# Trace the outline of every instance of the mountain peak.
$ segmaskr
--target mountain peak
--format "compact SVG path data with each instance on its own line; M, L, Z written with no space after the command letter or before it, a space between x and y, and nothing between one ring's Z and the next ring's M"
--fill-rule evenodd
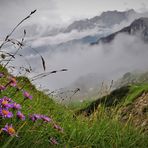
M108 43L112 41L116 36L117 34L124 33L131 35L136 35L138 33L139 36L139 32L141 37L144 41L146 41L147 43L148 39L148 18L144 17L140 17L142 18L137 19L131 23L131 25L124 28L119 31L116 32L106 37L104 37L100 39L96 42L92 43L92 45L97 44L101 42L104 43Z
M137 12L133 9L130 9L125 12L129 13L135 13Z
M65 32L69 32L73 30L83 31L84 30L97 28L104 27L110 28L117 24L119 24L124 21L127 21L131 15L136 14L136 11L133 9L129 9L131 10L123 11L118 11L116 10L103 12L100 16L96 16L92 18L88 19L87 19L76 21L69 25L65 30Z
M131 25L132 26L140 25L147 26L148 28L148 18L144 17L142 17L140 18L135 20Z
M112 15L122 15L123 16L132 14L136 14L136 11L134 9L130 9L126 11L121 11L115 10L102 12L100 16L100 17L104 17Z

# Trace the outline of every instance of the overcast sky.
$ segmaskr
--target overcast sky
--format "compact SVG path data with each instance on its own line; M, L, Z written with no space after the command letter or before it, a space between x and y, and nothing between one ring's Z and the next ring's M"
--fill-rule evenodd
M132 8L141 11L139 10L144 10L148 8L148 1L146 0L0 0L0 11L1 17L0 21L1 25L0 27L7 21L15 22L16 23L20 17L24 17L30 11L37 8L38 12L36 13L36 17L34 17L34 20L39 21L43 23L58 23L64 21L68 21L72 19L78 19L88 17L92 17L99 14L103 11L110 10L123 10L130 9Z
M110 10L124 10L134 8L132 9L141 10L141 9L143 10L147 8L148 6L148 1L146 0L55 0L57 5L58 11L65 20L72 17L76 18L77 17L91 17L100 13L103 11Z

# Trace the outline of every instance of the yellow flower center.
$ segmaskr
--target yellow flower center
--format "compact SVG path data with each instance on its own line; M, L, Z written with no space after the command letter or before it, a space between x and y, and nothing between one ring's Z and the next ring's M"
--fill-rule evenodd
M8 103L8 101L4 100L2 101L2 105L7 105Z
M8 115L9 113L10 112L6 110L2 110L2 112L4 115Z
M8 127L8 130L9 134L15 134L15 132L14 128L10 127Z

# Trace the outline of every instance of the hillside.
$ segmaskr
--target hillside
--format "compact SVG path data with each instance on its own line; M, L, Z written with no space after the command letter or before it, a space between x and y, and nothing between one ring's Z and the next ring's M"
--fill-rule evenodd
M148 72L147 71L145 72L129 72L125 73L122 77L115 82L114 87L114 88L118 88L129 85L139 84L144 83L148 83Z
M109 95L105 96L94 101L84 108L78 111L77 110L77 114L83 114L87 116L89 116L98 111L98 113L102 105L103 106L110 112L106 114L111 114L112 110L113 111L115 116L121 121L126 123L127 122L131 123L133 125L138 127L142 127L144 131L148 132L148 89L148 84L146 83L141 84L135 84L127 86L124 86L111 92Z
M2 99L5 95L18 103L22 106L21 112L27 117L22 121L15 116L16 112L11 109L14 115L12 119L1 117L1 134L0 145L1 147L22 148L30 147L34 148L39 147L44 147L44 148L53 146L58 147L98 147L102 148L107 147L120 147L121 145L126 148L131 147L141 147L146 148L148 145L147 141L148 135L142 133L138 130L127 124L123 125L114 117L109 116L103 110L90 117L86 117L82 115L79 116L75 115L74 110L56 103L42 92L37 90L30 82L26 77L20 77L14 78L17 85L7 85L11 76L7 71L7 70L2 67L0 68L1 74L0 82L1 86L1 91L0 95ZM4 131L2 129L6 123L11 124L16 132L17 136L8 134ZM39 118L32 118L35 120L30 120L30 114L43 114L46 118L43 123ZM32 100L28 99L24 101L24 97L22 94L25 90L32 96ZM2 86L6 87L4 90ZM14 84L13 82L8 84ZM11 131L9 129L8 133Z

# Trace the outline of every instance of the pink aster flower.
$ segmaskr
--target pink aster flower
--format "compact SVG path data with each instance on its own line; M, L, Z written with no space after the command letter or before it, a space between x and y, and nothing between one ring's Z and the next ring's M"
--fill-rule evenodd
M16 103L16 102L12 104L12 108L18 110L22 109L21 108L21 105Z
M0 72L0 77L1 79L4 75L4 73Z
M10 85L10 86L15 87L16 87L17 83L16 78L12 77L11 78L10 76L9 81L5 86L6 87Z
M25 116L19 111L17 113L17 117L23 121L25 120Z
M9 78L10 80L9 84L10 82L10 86L15 87L16 87L17 83L17 81L15 77L11 77Z
M50 143L54 145L57 145L58 143L56 139L52 137L50 139Z
M12 99L5 96L1 99L7 100L9 103L12 102Z
M4 117L5 118L12 118L13 116L12 112L8 111L10 110L4 109L0 109L0 116Z
M41 119L45 122L51 122L52 120L52 119L46 116L42 115L41 114Z
M3 91L7 88L5 86L1 85L0 86L0 91Z
M25 98L26 99L30 99L31 101L32 97L28 92L24 91L23 94Z
M63 128L56 124L54 124L53 127L54 128L61 132L63 132Z
M0 103L1 107L7 108L11 108L12 107L11 103L10 105L8 100L7 102L7 100L3 98L4 99L0 99Z
M34 122L39 119L41 119L41 115L37 114L34 114L30 116L30 119Z
M12 124L10 125L6 124L4 128L2 128L2 131L4 131L11 136L16 136L16 134L15 130L12 126Z

